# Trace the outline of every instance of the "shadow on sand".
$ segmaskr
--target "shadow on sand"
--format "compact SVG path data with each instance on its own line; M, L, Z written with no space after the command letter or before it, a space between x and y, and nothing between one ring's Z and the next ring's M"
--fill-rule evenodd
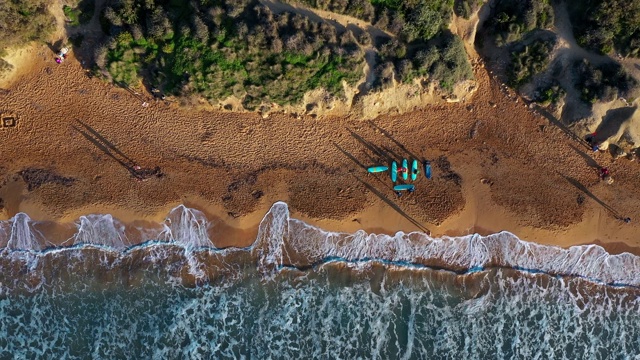
M570 145L571 148L583 158L586 162L588 166L599 170L601 167L596 161L595 159L594 159L586 153L582 151L573 145Z
M358 177L354 175L354 177L366 187L366 188L377 196L397 212L423 232L429 235L431 234L430 230L424 226L419 222L401 209L396 203L392 201L388 198L380 191L370 184L366 182Z
M393 142L403 151L411 158L419 160L424 163L425 159L419 157L410 151L401 143L394 138L391 134L374 123L373 121L369 120L368 123L376 130L377 130ZM403 157L397 157L399 159Z
M533 108L544 117L552 124L556 126L564 132L568 136L575 141L587 149L591 149L590 144L586 140L581 138L559 120L556 118L549 112L536 104Z
M117 162L128 171L131 175L133 177L140 181L145 180L153 176L162 177L163 175L160 171L159 167L152 169L141 168L137 163L121 151L112 143L105 138L97 131L79 120L76 120L80 127L72 125L72 128L88 140L95 146L108 156Z
M560 174L565 180L591 198L599 204L606 210L610 212L617 220L625 220L625 217L621 216L617 211L607 204L602 201L591 192L582 184L577 180L571 177Z

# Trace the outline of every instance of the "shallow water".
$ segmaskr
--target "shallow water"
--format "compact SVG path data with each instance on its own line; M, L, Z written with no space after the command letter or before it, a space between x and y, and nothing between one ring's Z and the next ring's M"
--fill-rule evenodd
M288 217L286 205L278 202L264 218L255 244L245 249L216 249L208 237L210 225L198 211L177 207L156 231L147 231L147 243L130 246L132 230L112 219L90 215L78 222L79 232L63 247L47 248L47 234L33 232L39 226L22 216L3 224L5 249L0 256L0 358L368 358L433 359L472 358L569 359L582 358L630 358L640 353L640 310L637 273L629 273L639 260L630 254L611 256L598 247L577 247L567 250L525 243L507 233L478 237L432 239L423 234L398 234L394 237L325 232Z

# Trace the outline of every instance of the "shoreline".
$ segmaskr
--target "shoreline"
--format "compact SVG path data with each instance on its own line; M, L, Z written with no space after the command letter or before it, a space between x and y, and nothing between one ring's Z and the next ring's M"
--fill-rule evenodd
M464 209L460 215L456 215L449 219L440 227L431 227L431 238L452 237L460 237L473 234L486 236L506 231L515 235L523 241L549 246L558 246L562 248L591 244L601 246L612 255L627 252L640 257L640 246L632 246L635 229L622 224L610 224L602 228L596 224L601 214L596 211L580 223L566 229L537 229L516 225L517 218L512 216L508 219L496 219L491 216L482 216L480 226L470 221L470 210ZM29 211L39 207L32 205L26 205L23 211L34 221L51 222L57 225L69 226L77 222L81 216L94 215L110 215L126 226L152 226L162 224L171 211L180 205L202 212L213 227L210 239L217 248L235 247L242 248L253 244L257 237L259 225L271 207L277 200L263 206L246 216L235 219L225 215L224 208L211 204L206 205L202 199L191 198L186 203L172 204L162 207L151 213L138 213L132 210L98 205L74 210L59 218L52 218L40 209L34 212ZM291 217L324 231L351 234L361 229L369 234L384 234L392 236L399 232L409 233L423 231L391 209L379 206L372 206L346 219L340 220L311 218L290 209ZM606 233L615 232L619 234L614 240L605 238ZM3 216L0 221L10 220ZM40 214L32 217L33 213Z

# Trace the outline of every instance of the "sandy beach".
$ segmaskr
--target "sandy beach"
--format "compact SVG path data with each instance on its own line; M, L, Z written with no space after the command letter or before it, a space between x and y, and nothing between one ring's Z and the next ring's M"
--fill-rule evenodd
M614 253L628 251L640 254L638 230L640 191L636 185L640 164L624 159L613 160L609 153L595 153L551 119L536 113L510 91L493 80L479 61L473 66L479 89L466 103L442 103L417 111L365 120L354 117L318 117L301 114L273 114L265 119L257 114L199 110L129 92L87 75L75 58L57 66L45 48L30 49L31 68L0 91L0 114L17 119L15 126L0 127L0 177L1 219L8 219L22 211L33 219L72 222L89 213L109 213L126 223L136 221L161 222L171 208L181 204L201 210L216 224L215 246L244 246L253 241L260 220L276 200L288 202L292 216L331 231L365 231L392 234L398 231L428 231L433 236L510 231L524 240L562 246L597 243ZM367 174L366 166L387 165L391 159L429 159L433 165L433 179L428 180L420 173L415 193L396 198L388 173ZM608 166L616 182L609 186L600 180L597 166ZM628 224L621 220L628 217L633 220Z

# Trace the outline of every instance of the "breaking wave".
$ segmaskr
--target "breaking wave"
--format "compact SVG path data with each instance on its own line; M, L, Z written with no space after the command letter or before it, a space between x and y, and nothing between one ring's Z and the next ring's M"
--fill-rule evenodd
M144 228L126 225L110 215L83 215L76 224L77 230L70 239L57 246L52 245L39 228L40 223L33 221L23 212L6 221L0 222L0 245L3 257L38 257L86 248L98 248L119 258L148 248L153 253L161 252L159 248L179 248L190 260L191 270L199 267L196 254L203 252L220 256L231 253L243 252L256 262L260 271L265 275L286 267L307 269L329 262L359 263L364 262L379 262L390 265L412 268L426 267L450 270L460 274L476 272L492 268L509 268L528 272L580 277L594 282L618 286L640 286L640 257L627 253L611 255L598 245L585 245L563 248L526 242L509 232L502 232L486 236L475 235L433 238L423 233L369 234L361 230L351 234L325 231L290 217L287 205L281 201L274 204L262 221L255 241L250 247L221 249L214 246L215 227L202 212L182 206L172 209L164 223Z

